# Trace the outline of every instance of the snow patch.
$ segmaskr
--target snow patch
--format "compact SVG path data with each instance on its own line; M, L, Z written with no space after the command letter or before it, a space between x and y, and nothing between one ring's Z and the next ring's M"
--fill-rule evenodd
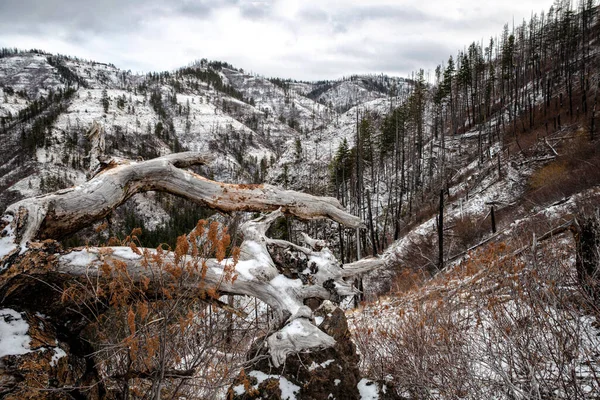
M263 381L272 378L279 380L279 385L281 392L281 400L296 400L296 394L300 391L300 387L292 383L284 377L277 375L270 375L266 374L261 371L252 371L247 375L249 375L257 379L257 384L253 386L256 390Z
M97 260L97 256L93 253L91 253L86 250L81 250L79 251L74 251L63 256L62 255L62 260L66 261L67 265L70 265L76 267L84 267L88 266L92 263Z
M15 237L14 236L14 232L13 228L10 224L12 221L12 216L9 216L4 219L10 223L6 226L2 232L2 236L0 239L0 259L14 251L18 247L14 242Z
M251 271L254 267L255 268L261 265L255 260L247 260L243 261L239 261L235 266L235 271L240 275L247 280L251 280L255 279L255 278ZM233 259L228 259L228 262L233 262Z
M113 255L124 259L131 260L136 260L142 258L142 255L137 254L129 247L114 247Z
M232 388L235 394L239 396L243 395L245 392L245 390L244 385L237 385Z
M267 265L271 265L272 261L270 257L268 252L266 251L264 246L252 240L247 240L249 241L244 242L244 246L247 247L248 252L253 255L258 264Z
M357 387L362 400L379 400L379 393L378 388L376 383L364 378L358 383Z
M270 281L271 285L276 288L282 292L286 292L288 288L300 289L303 285L300 279L290 279L282 275L278 275ZM293 314L297 313L302 305L302 301L299 299L292 296L282 296L281 299L285 304L286 308Z
M317 369L318 368L325 368L335 361L336 360L330 359L332 360L328 360L320 364L317 364L313 361L309 367L308 368L309 371L313 371Z
M30 336L27 334L29 326L20 313L11 309L6 308L4 309L0 309L0 358L9 355L19 355L31 352L29 344L31 340Z
M282 333L284 332L290 335L291 336L309 336L310 333L306 331L300 319L296 319L289 324L284 327L281 331Z
M293 288L301 288L303 285L300 279L290 279L281 274L272 279L270 283L275 287L284 288L292 287Z
M66 356L67 355L65 351L59 347L54 347L54 354L50 362L50 366L54 368L57 364L59 359Z

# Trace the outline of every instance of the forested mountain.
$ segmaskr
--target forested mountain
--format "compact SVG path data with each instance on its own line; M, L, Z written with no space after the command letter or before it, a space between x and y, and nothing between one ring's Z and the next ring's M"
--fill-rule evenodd
M0 61L0 119L4 139L0 202L3 207L20 198L48 192L83 182L89 161L87 133L95 120L107 133L107 154L123 157L147 159L172 152L187 150L211 153L215 156L208 175L224 181L254 183L272 181L299 188L314 170L320 175L311 175L316 182L327 180L330 155L343 134L337 128L352 132L353 113L343 114L331 108L331 104L363 104L366 109L376 109L386 103L380 77L355 77L337 82L348 87L342 92L322 91L330 97L329 107L303 95L330 84L302 84L248 75L226 63L202 60L173 72L154 73L138 76L109 65L59 55L4 49ZM173 208L167 200L149 195L135 197L120 214L129 229L142 224L148 239L157 244L190 229L198 218L207 214L178 203ZM309 162L311 168L292 174L286 173L301 161ZM363 94L366 82L379 91L371 96ZM327 184L308 183L317 191L327 192ZM386 77L386 82L402 87L405 81ZM334 137L325 144L321 140L335 131ZM363 102L372 98L380 101ZM183 209L188 216L179 215Z
M352 131L354 112L341 113L334 108L362 105L366 109L381 110L391 100L383 92L404 86L404 80L385 77L386 87L382 83L383 77L354 77L334 83L297 83L248 75L226 63L202 60L176 71L135 75L110 65L36 51L3 50L0 61L0 117L3 140L0 205L4 207L19 198L48 192L82 182L89 162L87 133L95 120L107 133L107 154L123 157L148 159L159 155L185 150L209 152L216 156L209 173L217 179L235 182L257 183L267 181L286 182L292 187L299 187L301 173L287 174L288 169L302 160L307 162L326 180L328 160L339 140ZM138 209L130 217L151 230L165 224L174 210L168 213L140 196L133 201L131 208ZM317 102L306 96L318 90L329 100ZM315 191L327 192L327 185L319 184ZM344 86L344 91L330 88ZM141 219L140 214L153 218Z
M269 236L291 242L306 241L305 256L281 254L269 247L274 262L301 285L322 284L339 303L342 272L321 283L318 268L326 265L323 246L351 270L363 268L351 263L373 255L383 266L351 282L360 292L346 306L354 342L343 342L324 358L299 360L318 370L355 391L346 398L540 398L598 398L600 383L598 208L600 176L600 145L596 112L600 85L600 15L594 1L558 1L546 12L515 25L506 25L497 37L470 44L431 71L418 70L406 79L382 75L352 76L333 81L304 82L253 75L224 62L203 59L174 71L136 75L111 65L35 50L0 49L0 206L69 187L86 188L95 172L94 138L102 136L107 158L139 162L188 150L205 154L208 163L192 170L213 180L255 188L264 183L315 195L336 197L347 212L365 222L361 228L345 229L340 222L297 222L288 217L270 221ZM272 313L275 308L243 296L220 297L214 292L218 305L202 310L204 324L195 331L201 351L152 358L168 335L153 337L147 328L143 354L152 354L144 365L119 350L140 311L118 296L111 317L122 324L121 340L106 338L106 328L86 343L87 351L107 351L95 376L81 375L78 382L102 382L102 390L113 398L161 393L164 384L165 395L209 398L228 395L246 399L273 393L282 398L295 398L303 385L314 390L314 373L290 378L285 366L278 372L254 359L250 373L238 375L253 339L268 335L273 320L289 329ZM60 238L62 246L97 245L116 237L132 248L165 244L180 250L178 236L200 228L200 217L227 224L232 243L213 228L211 254L242 242L238 234L242 213L228 217L168 194L153 191L138 194L82 232ZM310 317L333 337L344 337L328 325L333 313L319 309ZM163 372L176 370L190 354L196 357L184 377ZM161 365L163 375L145 375L138 367ZM323 392L308 398L340 397L336 384ZM348 382L327 367L338 360ZM260 279L240 268L240 281ZM4 394L19 386L11 380ZM278 202L293 192L277 193ZM275 393L268 380L279 380ZM119 354L112 365L108 354ZM362 357L358 365L353 345ZM177 340L186 341L183 328ZM291 360L288 368L301 368ZM286 251L301 251L290 245Z

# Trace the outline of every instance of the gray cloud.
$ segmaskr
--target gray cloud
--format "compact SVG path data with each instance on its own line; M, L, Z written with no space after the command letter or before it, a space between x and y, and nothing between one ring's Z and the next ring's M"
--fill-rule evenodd
M402 24L415 24L428 22L434 19L431 15L424 12L413 7L408 6L395 6L383 5L370 7L363 5L342 10L333 20L337 20L341 23L348 25L354 25L361 24L367 21L388 20L392 20L397 23Z
M344 72L347 74L357 72L374 73L382 72L389 73L397 73L397 71L408 71L405 73L415 72L426 66L434 66L443 62L447 59L449 55L454 53L455 49L448 45L434 41L424 41L419 43L419 46L385 46L372 44L368 45L355 46L345 45L332 49L330 53L335 55L341 60L345 60L345 65L350 65L356 70Z
M354 6L350 5L335 12L328 13L322 9L308 8L303 8L298 14L298 23L326 23L330 25L332 32L339 34L343 34L360 27L367 22L377 22L383 20L392 21L403 26L434 22L436 18L410 6L401 6L379 5L372 6L360 5Z
M240 11L243 17L248 18L252 20L260 20L265 19L271 16L273 3L265 1L247 1L239 4Z
M172 15L179 15L191 18L205 19L214 15L214 12L226 8L239 8L243 10L249 7L253 7L256 2L247 0L180 0L161 2L163 1L155 0L161 4L165 4L166 12Z
M211 17L215 11L225 8L238 6L245 10L253 11L247 7L256 8L250 2L238 0L179 0L173 1L151 0L76 0L2 0L0 4L0 13L3 21L0 27L0 33L10 31L30 32L47 26L54 27L59 26L63 29L69 29L100 34L130 32L138 28L144 20L159 17L183 16L198 19L206 19Z
M312 8L305 8L301 9L298 13L297 18L300 23L326 23L331 19L330 14L323 10L323 9L311 7Z
M147 7L143 1L137 0L126 2L115 0L81 1L72 2L67 0L53 0L43 1L25 0L21 1L7 0L0 3L0 11L3 21L0 25L0 34L11 33L33 33L52 34L56 35L61 31L73 32L73 38L77 37L76 32L102 34L108 32L128 32L137 27L140 21L136 16L137 10L141 10Z
M377 67L384 71L395 71L399 69L406 71L416 72L421 68L434 66L446 61L450 55L456 51L450 46L436 42L422 42L419 47L403 47L385 52L380 52L377 61L371 60L369 64L370 69Z
M382 72L405 75L420 68L431 69L473 41L488 40L490 35L499 35L505 23L529 18L532 8L542 9L548 0L507 0L503 3L483 6L474 0L456 0L451 3L439 0L418 3L410 0L372 0L367 3L360 0L346 0L341 4L335 0L81 0L0 0L0 46L28 48L32 47L115 63L122 68L136 70L157 70L172 69L203 57L228 61L240 67L266 75L308 79L333 78L351 73Z

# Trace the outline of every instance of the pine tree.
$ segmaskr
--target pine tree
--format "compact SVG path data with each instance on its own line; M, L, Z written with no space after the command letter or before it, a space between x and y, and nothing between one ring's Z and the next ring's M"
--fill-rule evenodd
M104 113L108 113L109 105L110 104L106 89L105 87L102 91L101 99L101 103L103 107L104 111Z

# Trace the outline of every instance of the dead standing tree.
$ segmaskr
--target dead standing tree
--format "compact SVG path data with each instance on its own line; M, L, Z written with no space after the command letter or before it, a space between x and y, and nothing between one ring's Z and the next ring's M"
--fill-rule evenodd
M272 221L285 214L302 219L328 218L351 228L363 227L360 219L347 213L336 199L283 190L269 185L237 185L214 182L185 168L206 163L206 157L196 153L179 153L141 162L100 158L99 171L87 182L79 186L20 201L8 207L1 220L2 237L0 241L0 292L3 307L14 307L29 314L42 313L53 317L70 318L71 335L76 334L87 321L79 315L69 313L57 299L56 288L64 287L65 282L78 280L82 282L110 280L102 265L119 262L131 282L149 281L148 290L153 290L152 282L161 279L165 272L156 268L141 254L151 254L154 250L142 249L138 252L125 247L102 248L90 247L62 251L55 241L101 220L135 194L147 191L160 191L170 193L223 212L246 211L271 213L242 225L244 240L241 246L236 279L224 281L223 276L233 260L208 259L200 274L205 286L218 288L218 294L234 294L254 296L269 305L275 312L275 331L266 341L272 365L277 367L284 363L289 354L333 347L336 343L335 339L315 326L311 309L305 305L305 300L313 299L338 301L341 297L355 294L355 290L344 279L382 266L383 259L367 260L342 266L328 249L306 237L305 243L315 248L301 247L289 242L267 238L266 232ZM273 260L272 253L276 250L303 255L309 267L285 276ZM70 386L94 388L98 386L98 372L88 363L76 377L71 377ZM18 376L21 367L16 359L9 375L5 370L1 393L17 393L23 378ZM163 260L176 263L176 254L166 253ZM86 358L85 350L76 345L71 348L79 348L81 358Z

